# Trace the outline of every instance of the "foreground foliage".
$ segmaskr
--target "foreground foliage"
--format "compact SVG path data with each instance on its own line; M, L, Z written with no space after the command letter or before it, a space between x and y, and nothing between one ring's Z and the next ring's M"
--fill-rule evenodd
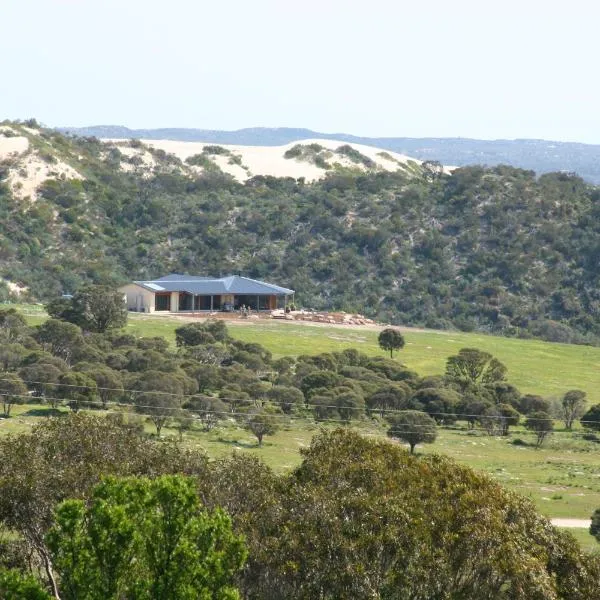
M209 464L203 458L161 441L145 439L127 427L79 414L49 421L38 432L43 440L37 451L29 454L35 466L30 468L26 447L15 437L1 448L6 461L19 470L4 469L0 477L0 520L31 542L30 530L36 525L57 585L79 586L104 585L109 595L115 584L133 585L139 564L127 570L132 551L148 536L146 548L169 549L167 531L179 531L197 540L193 518L187 530L188 505L191 515L218 516L221 508L231 515L234 537L227 533L227 521L219 517L217 529L225 544L233 543L223 573L233 573L243 557L237 535L245 536L249 561L234 582L244 598L400 599L428 600L491 599L589 600L600 595L600 564L595 556L583 554L573 538L554 529L527 500L506 490L488 478L439 456L414 457L396 444L368 439L343 429L318 434L303 454L302 464L290 474L276 475L257 459L238 454ZM189 473L193 480L175 478L108 480L96 487L101 471L118 473L127 453L133 456L128 472L153 477L168 470L167 461L158 470L154 461L166 451L171 469ZM193 543L182 550L187 557L177 568L199 569L210 552L198 556ZM43 477L41 448L48 448L49 456L58 452L51 476ZM74 499L60 505L56 513L51 509L60 497ZM126 444L128 451L108 451L111 445ZM37 494L25 493L34 481L39 478ZM147 573L145 581L159 585L160 578ZM160 515L172 506L171 518L161 522ZM200 509L191 486L195 487L205 509ZM91 464L90 475L83 477L84 465ZM142 462L142 448L152 459ZM91 437L89 445L82 446L85 437ZM24 435L29 446L35 439Z
M231 582L245 560L245 550L241 537L233 535L229 518L218 508L210 514L201 507L192 480L176 476L163 476L153 480L145 478L107 479L95 487L88 506L81 500L68 500L58 506L55 517L56 521L46 538L60 577L61 599L66 600L118 600L122 599L177 600L204 598L216 600L234 600L240 597Z

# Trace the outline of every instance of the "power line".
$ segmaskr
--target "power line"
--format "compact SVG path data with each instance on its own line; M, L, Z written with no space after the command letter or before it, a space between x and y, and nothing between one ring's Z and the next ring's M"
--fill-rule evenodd
M242 403L248 401L247 399L226 397L216 397L200 394L179 394L171 392L154 390L138 390L122 388L113 388L53 382L22 380L24 384L43 386L67 387L97 391L106 391L139 395L158 395L174 397L182 399L191 398L203 398L228 402ZM435 416L448 417L460 420L465 418L474 419L490 419L505 420L511 418L501 415L491 415L456 413L440 412L436 411L428 414ZM316 404L304 401L303 405L307 408L324 408L342 410L356 410L361 407L349 405L340 405L334 404L328 405ZM374 408L369 410L377 414L385 413L396 414L404 412L408 409L390 409ZM540 418L523 416L532 421L554 422L554 418ZM269 399L270 404L281 405L286 405L291 403ZM579 420L581 424L597 422L586 420L586 421ZM12 380L0 377L0 381L10 381Z
M112 401L107 402L82 400L81 404L84 409L94 405L105 409L107 405L130 408L134 410L120 411L125 413L149 417L160 417L169 418L168 414L161 415L156 413L142 412L138 409L153 409L163 411L169 411L173 413L191 413L192 417L199 420L197 412L191 409L176 407L158 407L154 405L135 405L127 403ZM233 411L224 411L206 410L206 414L220 415L222 419L233 417L249 418L256 414L251 412ZM441 426L441 431L478 432L485 432L488 436L497 437L484 427L472 427L467 429L449 426ZM269 418L281 419L287 422L305 423L307 419L299 416L280 414L269 414ZM418 434L430 427L426 425L412 424L410 426L419 430L392 428L396 434ZM347 425L353 422L358 424L358 420L353 421L328 417L315 420L319 424L333 423ZM580 438L584 433L565 431L553 431L552 434L566 434ZM44 397L46 399L68 404L73 399L52 397ZM525 430L512 428L512 433L525 434L536 433ZM12 395L19 398L32 399L30 395Z

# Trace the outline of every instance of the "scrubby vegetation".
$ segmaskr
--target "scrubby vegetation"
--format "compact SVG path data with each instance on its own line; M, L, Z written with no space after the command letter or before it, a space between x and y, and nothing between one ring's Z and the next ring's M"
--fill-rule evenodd
M102 144L93 138L66 138L56 132L44 130L30 142L75 165L85 181L55 180L44 185L35 204L19 200L0 182L0 276L28 287L31 297L46 300L77 289L85 282L112 284L157 276L170 271L211 274L242 271L249 276L278 282L297 290L296 300L305 307L358 311L387 322L535 337L570 343L597 343L600 336L597 255L600 242L598 219L600 192L573 174L559 173L536 176L533 172L507 167L464 167L449 175L418 168L390 173L332 173L323 180L309 185L300 180L254 177L242 184L213 169L193 176L182 165L155 154L156 166L144 174L116 169ZM8 165L0 169L0 179L7 177ZM0 293L7 298L10 290L3 286Z

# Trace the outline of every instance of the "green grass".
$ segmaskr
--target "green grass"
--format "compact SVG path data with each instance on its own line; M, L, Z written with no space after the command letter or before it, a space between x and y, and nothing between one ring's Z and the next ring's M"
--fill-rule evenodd
M542 514L548 517L579 518L589 518L594 510L600 506L600 471L598 467L598 452L597 445L582 440L566 432L559 431L547 440L539 450L535 448L532 434L521 429L507 437L496 437L464 431L451 431L439 430L438 438L434 444L418 449L424 453L435 452L449 456L462 463L487 474L509 488L531 499ZM528 442L529 446L516 446L510 442L517 437Z
M576 539L580 545L583 550L589 552L595 551L596 552L600 551L600 545L592 535L590 535L587 529L565 528L563 529L572 534Z
M600 348L594 347L552 343L534 340L524 340L472 333L408 330L405 331L406 347L395 355L398 360L423 376L444 373L446 359L464 347L474 347L490 352L508 367L508 379L524 393L534 393L549 397L561 397L567 390L576 388L586 391L590 404L600 403ZM228 323L231 335L238 339L260 343L272 351L275 357L337 351L352 347L369 354L383 355L377 344L377 331L373 329L353 329L349 327L333 327L293 324L278 321L240 322ZM174 329L182 324L181 319L165 317L146 317L139 315L131 315L127 328L135 334L149 336L163 336L174 344Z

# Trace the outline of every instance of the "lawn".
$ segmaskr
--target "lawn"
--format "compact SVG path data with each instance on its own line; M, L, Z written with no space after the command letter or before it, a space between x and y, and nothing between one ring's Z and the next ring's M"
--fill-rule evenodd
M440 374L444 372L446 359L463 347L473 347L490 352L508 367L508 379L524 393L534 393L549 397L561 397L567 390L576 388L586 391L591 404L600 403L600 348L594 347L552 343L535 340L524 340L472 333L406 329L404 333L406 346L395 356L407 366L422 375ZM377 344L378 331L372 328L353 328L341 326L326 326L273 321L235 322L229 324L230 334L238 339L260 343L269 349L275 356L313 354L355 348L369 354L383 355ZM147 336L162 336L174 343L174 329L182 324L181 319L165 317L150 317L132 314L126 327L135 334Z

